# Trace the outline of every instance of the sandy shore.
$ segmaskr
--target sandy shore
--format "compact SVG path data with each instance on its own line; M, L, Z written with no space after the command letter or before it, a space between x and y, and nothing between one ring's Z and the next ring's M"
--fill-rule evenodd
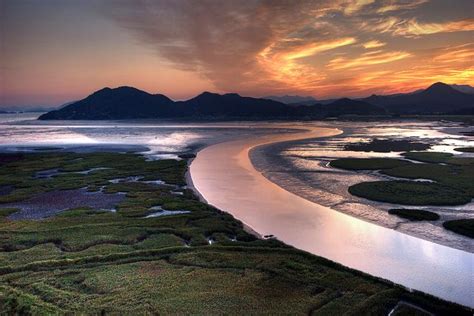
M249 151L255 147L275 142L293 141L298 139L333 136L341 132L337 129L325 128L314 128L300 133L274 134L226 142L210 146L200 151L190 165L190 176L192 183L204 200L222 210L230 213L261 235L273 235L284 242L298 248L327 258L345 265L442 298L473 307L471 296L473 287L470 277L474 260L472 254L440 245L373 224L347 215L309 201L285 190L270 181L254 168L249 158Z

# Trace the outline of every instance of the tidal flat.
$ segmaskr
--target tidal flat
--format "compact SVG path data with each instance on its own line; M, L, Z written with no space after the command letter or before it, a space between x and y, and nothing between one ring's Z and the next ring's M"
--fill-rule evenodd
M474 181L471 180L474 173L474 158L456 157L452 154L440 152L411 152L402 153L402 156L410 159L410 161L391 158L342 158L331 161L330 166L338 168L352 170L377 170L381 173L401 180L394 180L363 182L352 185L347 189L351 194L371 200L406 205L419 205L423 206L430 205L440 206L447 205L461 205L469 203L474 197ZM424 210L411 209L392 209L388 212L413 221L420 220L439 220L440 216L436 213ZM474 234L474 219L468 218L462 218L457 220L444 222L443 227L449 230L471 238ZM457 229L456 223L463 223L462 229ZM412 163L413 159L422 163Z
M449 121L417 121L401 120L381 122L375 124L356 122L334 122L332 126L344 130L343 134L323 139L316 138L270 145L257 148L251 152L252 162L267 178L289 191L313 202L367 221L433 242L473 253L472 240L466 236L447 230L442 222L463 219L474 220L474 203L472 192L472 163L474 156L468 149L473 147L472 137L465 135L465 131L472 131L473 127L469 124L464 126ZM440 216L440 220L426 221L414 221L388 213L392 209L414 209L436 213ZM392 195L387 189L394 190Z
M149 161L139 154L99 153L41 153L18 154L15 159L2 157L0 168L0 184L15 188L1 197L3 204L30 201L36 196L62 190L86 189L92 192L101 192L106 195L121 192L125 198L116 204L114 212L73 204L51 216L37 220L28 219L14 220L17 208L0 208L0 305L5 313L61 314L86 312L90 313L235 314L259 312L265 314L338 314L343 313L385 315L392 311L417 312L421 310L438 314L471 314L469 310L418 292L410 292L399 286L344 267L326 259L295 249L274 239L262 240L246 232L242 224L230 215L199 201L193 193L185 187L186 160L163 160ZM35 177L36 172L57 168L60 173L47 178ZM146 217L156 212L157 208L180 211L166 216ZM134 181L111 182L116 178L129 179ZM92 172L81 172L92 168L102 168ZM172 194L178 188L182 191L182 195Z

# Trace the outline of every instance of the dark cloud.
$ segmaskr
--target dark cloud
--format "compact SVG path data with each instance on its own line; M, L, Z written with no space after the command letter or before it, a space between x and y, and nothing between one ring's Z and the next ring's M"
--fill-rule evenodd
M106 14L122 26L138 35L142 40L156 49L157 53L182 69L198 71L206 76L221 90L257 91L263 85L268 89L281 87L283 83L271 79L256 58L263 50L276 42L281 42L282 47L290 46L298 41L315 40L327 36L309 26L314 19L315 11L327 6L322 2L288 1L184 1L126 1L107 8Z

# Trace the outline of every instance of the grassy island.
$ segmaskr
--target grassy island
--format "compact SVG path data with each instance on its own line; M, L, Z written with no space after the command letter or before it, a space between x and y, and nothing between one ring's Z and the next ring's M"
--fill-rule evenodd
M2 314L251 314L319 314L334 315L343 313L373 315L385 315L400 302L408 302L433 313L451 315L470 315L470 310L415 292L410 292L394 285L288 246L274 239L258 239L244 230L242 224L231 216L201 202L185 186L186 161L167 160L149 161L137 154L94 153L88 154L39 152L30 154L0 155L0 187L9 187L0 196L0 303ZM49 209L37 208L48 197ZM402 304L410 313L418 310Z
M474 238L474 219L461 219L459 220L453 220L444 222L443 225L445 228L456 233L472 238Z
M342 169L351 170L374 170L389 169L397 167L405 166L410 164L410 162L398 159L382 158L340 158L330 162L330 166Z
M457 152L473 153L474 153L474 147L463 147L459 148L455 148L454 150L459 151Z
M414 209L390 209L389 212L391 214L399 216L399 217L407 219L411 221L424 221L422 220L432 221L439 220L440 216L436 213L424 210Z
M374 139L369 142L350 143L344 146L344 150L349 151L377 152L395 152L415 151L428 150L431 146L430 144L409 140L402 139L398 140L384 139Z
M378 170L382 174L398 178L393 180L382 181L364 182L353 185L348 188L349 193L356 196L376 201L408 205L437 205L441 206L462 205L471 202L474 197L474 181L471 180L474 173L474 158L466 157L457 157L451 153L437 152L406 152L401 155L409 160L390 158L339 158L330 162L330 166L347 170ZM440 217L435 213L417 210L395 209L388 212L413 221L422 220L436 220ZM465 222L461 220L461 226L459 230L455 220L453 224L447 223L444 227L458 233L469 236L469 229L466 230ZM397 180L401 178L407 180Z
M434 183L407 181L376 181L359 183L349 187L349 192L354 195L376 201L408 205L462 205L472 201L470 196L452 188Z

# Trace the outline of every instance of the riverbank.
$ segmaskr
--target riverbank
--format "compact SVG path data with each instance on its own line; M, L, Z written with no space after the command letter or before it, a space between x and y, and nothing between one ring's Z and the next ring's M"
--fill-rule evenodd
M472 284L467 276L471 274L472 264L472 254L440 245L420 239L355 218L309 201L287 191L267 179L254 168L249 158L249 151L253 148L274 142L283 142L297 139L335 135L340 132L332 129L316 128L311 131L290 135L273 135L233 141L210 146L200 151L190 167L194 185L209 203L233 215L238 219L246 223L262 235L273 235L284 242L293 246L379 277L453 301L468 305L472 304L471 298ZM431 273L436 269L436 274Z

